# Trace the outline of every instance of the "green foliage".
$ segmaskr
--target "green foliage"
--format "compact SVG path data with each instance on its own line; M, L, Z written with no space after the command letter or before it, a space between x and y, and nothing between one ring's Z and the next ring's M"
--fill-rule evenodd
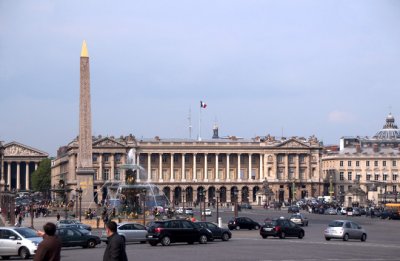
M32 173L32 189L35 191L40 191L44 192L50 189L51 189L51 159L43 159L40 163L37 169L37 170Z

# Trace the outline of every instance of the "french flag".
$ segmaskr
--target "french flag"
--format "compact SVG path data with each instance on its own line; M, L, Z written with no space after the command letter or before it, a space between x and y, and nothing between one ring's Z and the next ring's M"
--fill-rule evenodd
M200 101L200 107L202 108L206 108L207 106L207 104L202 101Z

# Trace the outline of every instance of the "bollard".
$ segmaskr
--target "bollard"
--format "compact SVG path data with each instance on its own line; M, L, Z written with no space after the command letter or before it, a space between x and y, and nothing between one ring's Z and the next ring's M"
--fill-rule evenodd
M218 227L222 227L222 218L220 217L218 217Z

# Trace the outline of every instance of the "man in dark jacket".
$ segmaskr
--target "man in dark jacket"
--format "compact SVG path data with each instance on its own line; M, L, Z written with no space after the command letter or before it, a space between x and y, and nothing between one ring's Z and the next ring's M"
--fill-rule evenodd
M103 257L103 261L128 261L127 255L125 249L125 243L123 239L117 232L117 224L113 221L111 221L107 223L106 222L107 244Z
M56 226L54 223L48 222L43 226L44 232L45 233L39 231L38 234L43 236L43 240L39 245L34 258L34 261L60 261L61 243L60 239L55 235L56 230Z

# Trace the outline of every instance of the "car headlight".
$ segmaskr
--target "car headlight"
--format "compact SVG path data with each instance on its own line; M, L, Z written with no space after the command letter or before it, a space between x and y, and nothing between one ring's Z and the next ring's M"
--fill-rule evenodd
M38 242L32 241L31 241L33 245L38 246L40 244Z

